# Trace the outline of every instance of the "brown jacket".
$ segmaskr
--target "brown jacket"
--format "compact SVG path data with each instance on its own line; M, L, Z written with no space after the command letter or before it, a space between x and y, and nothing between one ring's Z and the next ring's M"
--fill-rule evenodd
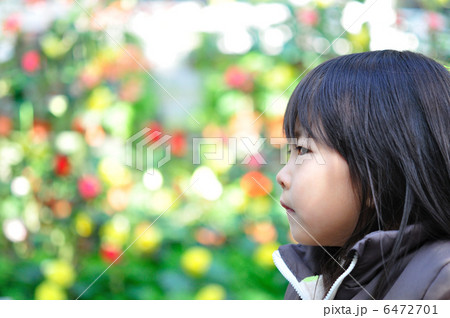
M319 266L314 261L313 254L321 252L322 248L317 246L306 246L299 244L289 244L280 246L278 250L273 253L274 263L283 275L289 282L284 298L289 300L310 299L337 299L341 300L356 299L374 299L371 295L378 280L381 276L383 267L383 257L386 258L391 250L398 231L377 231L369 234L355 244L349 253L349 257L353 257L353 261L342 276L337 279L331 290L326 293L320 283L322 275L317 275ZM410 225L406 229L405 234L411 244L408 248L406 256L400 260L403 270L392 282L384 299L409 299L413 300L424 299L432 300L443 299L450 299L450 241L430 241L423 238L422 227Z

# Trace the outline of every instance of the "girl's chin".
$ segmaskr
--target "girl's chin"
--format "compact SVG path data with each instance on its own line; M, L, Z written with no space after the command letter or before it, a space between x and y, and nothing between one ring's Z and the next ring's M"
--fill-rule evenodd
M299 244L309 246L320 246L322 245L317 238L313 237L305 231L302 229L298 229L297 230L298 226L297 224L297 228L292 229L292 226L291 229L291 235L295 241Z
M311 237L309 237L309 235L303 231L301 233L296 229L292 230L291 228L291 234L294 240L298 243L304 245L317 245Z

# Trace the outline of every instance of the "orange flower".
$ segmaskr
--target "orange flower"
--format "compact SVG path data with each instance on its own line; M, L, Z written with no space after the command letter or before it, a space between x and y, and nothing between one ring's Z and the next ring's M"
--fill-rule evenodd
M69 201L65 200L58 200L53 203L52 208L54 215L58 218L65 218L69 217L72 211L72 207Z
M251 197L265 196L272 191L273 186L272 181L268 178L262 173L258 171L252 171L245 174L242 178L240 183L241 187L246 194Z
M266 137L269 138L281 138L283 135L283 116L278 117L266 120L266 129L267 133ZM275 148L280 148L280 144L273 144L271 145Z
M85 139L87 143L88 144L93 147L102 145L106 135L104 130L103 130L102 126L98 125L94 125L96 126L88 126L85 132Z
M50 123L44 120L36 119L35 118L33 125L33 127L31 131L31 137L33 141L33 142L38 143L46 141L50 133L51 129L52 128Z
M107 200L112 209L116 211L121 211L125 210L128 204L129 194L129 193L128 189L127 189L116 187L112 188L110 188L107 193Z
M13 124L11 118L4 116L0 116L0 136L7 136L9 135L11 130L12 130Z
M134 79L122 84L119 93L120 98L125 101L131 102L135 102L140 96L142 91L142 82L135 79Z
M226 237L221 234L206 228L199 228L195 233L195 237L198 242L204 245L213 245L217 246L221 245L225 242L225 238Z
M272 242L276 240L277 238L277 232L275 228L271 222L267 221L265 222L258 223L254 224L251 224L245 227L245 230L246 234L251 236L254 241L262 244Z

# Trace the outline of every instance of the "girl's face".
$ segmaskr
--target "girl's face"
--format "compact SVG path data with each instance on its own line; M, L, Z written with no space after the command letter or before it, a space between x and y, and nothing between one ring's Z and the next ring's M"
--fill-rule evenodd
M359 201L353 191L348 166L344 158L335 150L312 139L300 137L297 145L290 145L291 154L287 163L278 173L276 179L283 189L280 202L286 208L292 236L298 243L306 245L341 246L345 243L352 233L357 223L359 214Z

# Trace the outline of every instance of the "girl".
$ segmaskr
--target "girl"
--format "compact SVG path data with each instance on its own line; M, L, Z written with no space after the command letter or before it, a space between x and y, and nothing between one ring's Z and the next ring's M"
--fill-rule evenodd
M292 236L299 243L280 246L273 254L274 263L289 283L284 299L450 299L450 74L442 65L423 55L407 51L385 50L353 54L332 59L315 68L298 84L289 101L284 118L284 134L299 143L290 146L292 155L276 177L283 190L280 202L286 209Z

